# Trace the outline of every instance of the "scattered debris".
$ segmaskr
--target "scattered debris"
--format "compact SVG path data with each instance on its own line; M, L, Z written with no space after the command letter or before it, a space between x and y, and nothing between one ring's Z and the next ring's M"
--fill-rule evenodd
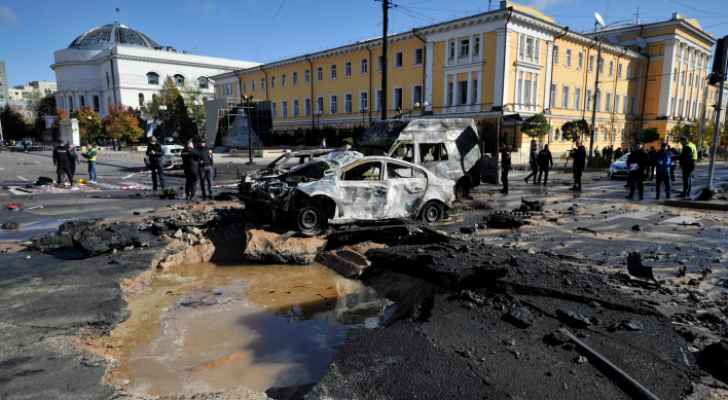
M47 177L42 176L38 177L34 184L36 186L41 186L50 185L54 183L54 181L53 179L48 177Z
M11 211L18 211L22 209L22 204L16 202L6 203L6 209L10 210Z
M646 266L642 264L642 258L640 253L636 252L630 252L627 257L627 266L629 274L635 277L652 280L655 280L652 267Z
M585 227L578 227L575 229L579 232L583 232L590 233L597 236L598 232L592 229Z
M641 228L639 224L636 224L631 227L631 229L632 231L637 232L641 231Z
M279 234L258 229L249 229L245 232L247 244L243 254L246 259L251 261L268 262L291 264L312 264L319 253L326 245L327 240L323 237L298 237L292 232L284 234Z
M8 221L0 225L0 229L7 230L16 230L19 228L19 224L17 222L13 221Z
M562 322L572 327L580 329L586 328L594 324L594 319L581 314L570 310L558 309L557 308L556 313L557 318Z
M539 212L543 211L544 201L536 200L527 200L521 197L521 203L520 207L514 210L520 212Z
M512 212L495 212L497 213L492 213L484 217L485 224L488 228L497 229L517 229L524 225L528 223L523 216L517 214Z
M510 322L516 326L520 328L526 328L530 326L534 323L534 317L530 310L526 307L520 306L511 309L508 313L504 315L504 319Z
M707 346L697 354L697 361L699 366L710 373L715 377L728 384L728 340L723 340Z
M172 200L176 199L177 195L177 191L174 189L165 189L160 193L159 198L163 200Z

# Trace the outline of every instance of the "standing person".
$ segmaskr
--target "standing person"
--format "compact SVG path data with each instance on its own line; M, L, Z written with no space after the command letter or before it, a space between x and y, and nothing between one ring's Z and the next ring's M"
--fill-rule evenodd
M70 143L68 145L68 155L71 162L70 168L71 176L72 177L76 176L75 175L76 170L77 166L80 162L78 155L76 151L76 147L74 144Z
M510 153L507 147L503 146L501 152L501 157L502 161L501 166L501 179L503 187L500 192L504 194L508 194L509 190L509 186L508 175L510 170L512 166Z
M623 148L619 147L614 151L614 159L616 160L618 159L624 154L622 149Z
M543 149L538 153L537 157L538 169L539 169L537 182L540 183L543 174L543 184L546 185L548 180L548 174L550 169L553 165L552 155L549 149L548 144L545 144Z
M157 191L158 183L162 190L165 190L165 185L163 171L163 150L161 146L157 141L155 136L150 137L146 152L148 167L151 173L153 187L153 191Z
M208 148L205 139L199 140L195 155L198 165L198 174L200 181L200 185L203 199L212 199L212 180L214 164L212 150Z
M531 142L529 156L529 166L531 173L523 180L527 183L530 178L534 178L533 179L534 184L536 184L536 179L538 172L538 165L537 161L538 153L536 141L532 140Z
M72 160L69 156L69 147L67 143L60 143L53 149L53 164L56 166L57 178L56 184L62 187L63 183L64 175L68 178L70 186L73 186L73 176L71 172L71 164Z
M685 198L690 196L692 187L692 176L697 160L697 151L696 146L685 137L681 138L682 150L679 157L682 174L683 185L682 190L681 197Z
M587 155L586 149L579 139L576 143L576 147L573 151L573 169L574 185L572 189L578 191L582 191L582 175L585 168Z
M679 154L676 148L669 145L668 146L669 150L671 154L672 160L672 164L670 172L670 176L671 182L675 182L675 172L677 164L677 161L679 157Z
M657 151L655 150L654 146L651 146L649 151L648 154L647 152L648 156L647 179L650 180L654 179L656 164Z
M656 199L660 200L660 193L661 185L664 184L665 190L665 198L670 199L671 184L670 173L672 166L672 156L669 150L666 142L662 142L660 151L656 155L655 161L656 165Z
M186 200L194 200L198 177L198 169L195 157L195 150L193 142L189 141L181 153L182 162L185 179L185 190Z
M88 164L88 168L89 180L92 183L96 183L97 179L96 164L98 151L98 147L94 144L88 144L85 149L82 153L82 155L86 160Z
M644 196L644 179L645 171L648 166L649 162L647 153L644 150L643 144L639 144L637 148L634 151L630 152L627 161L627 165L629 172L629 193L626 197L627 199L632 200L634 196L635 188L638 192L639 200L643 200Z

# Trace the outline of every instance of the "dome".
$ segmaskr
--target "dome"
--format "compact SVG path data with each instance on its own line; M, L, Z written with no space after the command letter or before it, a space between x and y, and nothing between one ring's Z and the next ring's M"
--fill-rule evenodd
M76 49L94 49L107 48L116 45L123 45L144 47L158 50L161 46L144 34L118 22L113 24L109 24L94 28L77 37L69 46L69 48Z

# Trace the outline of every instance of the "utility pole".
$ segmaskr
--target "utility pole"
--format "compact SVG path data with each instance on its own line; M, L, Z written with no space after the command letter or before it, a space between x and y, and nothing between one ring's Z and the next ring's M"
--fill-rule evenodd
M596 124L597 101L599 88L598 89L600 74L601 64L601 41L597 38L598 44L598 48L596 64L596 73L594 85L594 90L592 102L591 132L588 157L588 163L591 167L593 156L593 150L595 138Z
M381 116L382 121L387 119L387 81L388 59L388 24L389 20L388 11L390 7L390 0L382 0L383 26L383 33L382 38L383 42L382 47L382 69L381 80L382 93Z
M707 190L711 191L713 187L713 180L715 172L715 160L717 152L721 128L721 114L723 107L723 100L728 60L728 35L717 41L713 67L709 82L711 84L719 83L719 87L718 102L715 107L716 111L714 132L708 172Z

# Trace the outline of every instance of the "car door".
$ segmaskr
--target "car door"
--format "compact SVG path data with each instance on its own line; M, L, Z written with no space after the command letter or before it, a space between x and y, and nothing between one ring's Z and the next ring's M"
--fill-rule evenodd
M338 180L338 188L341 192L338 219L374 220L385 218L385 211L387 200L387 187L383 179L382 161L367 161L361 163L357 163L343 171Z
M442 177L457 180L462 174L462 170L455 159L451 160L445 143L439 142L441 143L418 143L419 157L419 164L431 171Z
M387 185L387 203L385 213L388 218L407 218L415 215L421 204L427 189L427 176L420 168L402 163L388 161L386 164L386 173L385 182Z

